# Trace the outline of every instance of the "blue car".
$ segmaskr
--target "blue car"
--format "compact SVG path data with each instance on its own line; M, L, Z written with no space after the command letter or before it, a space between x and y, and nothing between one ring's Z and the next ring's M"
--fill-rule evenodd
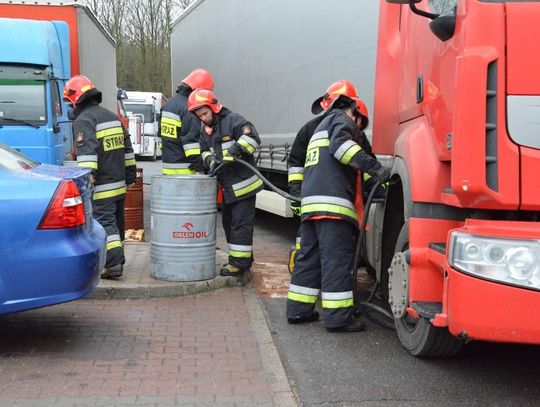
M0 315L42 307L78 299L90 293L97 286L100 273L104 266L106 253L106 232L92 217L91 198L93 191L89 170L36 163L14 150L0 143Z

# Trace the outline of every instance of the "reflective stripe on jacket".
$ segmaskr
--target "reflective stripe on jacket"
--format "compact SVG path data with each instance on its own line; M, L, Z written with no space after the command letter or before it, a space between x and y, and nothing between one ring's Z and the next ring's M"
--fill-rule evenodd
M329 112L316 129L307 146L302 192L301 211L303 221L322 216L328 216L337 217L357 225L358 219L354 204L356 193L356 177L358 169L369 173L381 167L377 160L363 150L360 144L363 134L345 112L339 109Z
M259 136L254 126L239 114L223 108L219 114L213 129L212 135L208 135L206 131L201 130L200 135L201 156L206 160L213 155L221 162L224 155L230 154L239 155L241 159L255 166L255 160L253 156L260 144ZM224 200L226 204L250 197L263 189L263 182L247 168L241 164L234 162L223 166L218 175L218 180L222 187Z
M315 130L325 117L324 115L320 115L307 122L298 132L292 145L288 159L288 182L289 192L291 195L299 197L301 192L301 187L304 176L304 166L308 144Z
M200 122L187 108L188 95L180 91L162 107L159 126L162 145L162 160L163 174L168 175L178 175L195 174L197 166L201 170L199 137L200 129ZM185 164L179 168L180 164Z
M95 184L94 199L118 198L124 196L126 189L126 174L130 173L134 180L136 163L129 135L123 127L115 114L97 104L90 104L82 108L74 122L74 129L78 166L92 169L95 176Z

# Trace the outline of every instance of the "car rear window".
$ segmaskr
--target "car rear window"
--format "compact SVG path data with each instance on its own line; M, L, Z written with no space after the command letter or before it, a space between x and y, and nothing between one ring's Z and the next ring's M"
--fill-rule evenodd
M21 153L5 145L0 143L0 169L4 169L16 172L22 172L40 165L22 154Z

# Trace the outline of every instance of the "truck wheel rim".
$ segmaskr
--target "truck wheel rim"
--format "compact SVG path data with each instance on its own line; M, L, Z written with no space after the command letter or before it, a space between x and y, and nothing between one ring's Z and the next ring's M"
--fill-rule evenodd
M398 319L402 318L406 313L408 301L408 276L409 266L407 262L406 254L403 252L397 252L394 256L390 267L388 271L389 277L388 290L389 288L389 303L394 317Z

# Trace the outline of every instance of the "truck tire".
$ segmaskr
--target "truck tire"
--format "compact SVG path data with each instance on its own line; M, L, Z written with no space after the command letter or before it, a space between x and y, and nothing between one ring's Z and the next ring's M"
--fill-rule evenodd
M403 347L409 351L413 356L422 357L448 357L456 355L463 348L463 342L450 334L447 328L434 327L427 318L421 317L417 319L413 318L405 313L403 317L394 319L396 330L400 341ZM407 250L409 246L409 225L407 221L403 226L398 237L395 250L395 253Z

